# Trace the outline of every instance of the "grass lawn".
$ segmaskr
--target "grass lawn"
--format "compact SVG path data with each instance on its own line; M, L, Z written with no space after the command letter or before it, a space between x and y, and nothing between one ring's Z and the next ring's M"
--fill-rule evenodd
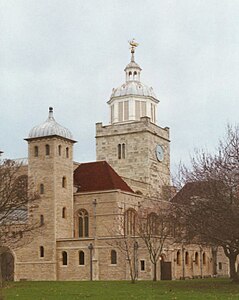
M165 299L176 300L180 299L191 300L198 299L202 300L219 299L239 299L239 285L232 283L227 279L208 279L198 280L175 281L160 281L155 283L148 281L140 281L135 284L125 281L97 281L91 282L87 281L83 282L13 282L8 284L2 289L3 299L35 300L42 299L62 299L66 300L71 299L101 299L99 300L110 299L114 300L121 299L140 299L144 300L151 299Z

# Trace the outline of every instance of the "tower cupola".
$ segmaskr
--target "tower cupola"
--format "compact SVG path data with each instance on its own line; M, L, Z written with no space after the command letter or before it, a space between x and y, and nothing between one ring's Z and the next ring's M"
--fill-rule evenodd
M56 122L53 116L53 108L51 107L49 107L49 114L47 120L43 123L32 128L29 133L28 138L29 139L37 138L41 137L52 136L57 136L73 141L73 136L71 132L66 128L62 126Z
M130 63L126 66L124 70L126 75L126 82L117 88L113 89L110 99L107 103L110 105L111 113L111 123L127 122L138 121L142 117L146 116L150 118L151 122L156 123L156 106L159 101L156 96L154 92L152 87L149 87L141 82L140 77L142 69L135 61L135 50L138 44L134 39L129 42L131 51L131 58Z

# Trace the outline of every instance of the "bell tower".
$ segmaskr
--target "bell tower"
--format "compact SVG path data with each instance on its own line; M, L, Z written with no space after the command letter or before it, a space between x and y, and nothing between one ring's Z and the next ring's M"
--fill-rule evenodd
M110 121L110 125L96 124L96 152L97 160L106 160L131 187L136 192L162 199L162 194L163 186L170 186L170 164L169 131L168 127L163 128L158 126L156 121L157 113L157 106L159 101L154 93L153 88L142 83L140 78L142 69L135 61L135 50L138 45L133 39L130 43L131 51L131 57L130 62L124 69L126 77L125 83L113 90L108 103L111 112Z

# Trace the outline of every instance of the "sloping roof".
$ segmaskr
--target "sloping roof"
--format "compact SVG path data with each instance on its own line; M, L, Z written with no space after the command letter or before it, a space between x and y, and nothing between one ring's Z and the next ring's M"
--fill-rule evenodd
M171 199L171 202L175 203L184 204L189 201L192 197L195 199L195 197L202 198L210 198L210 196L215 195L215 194L219 188L222 188L222 184L220 181L212 180L210 181L202 181L190 182L186 183L182 189Z
M74 174L74 186L77 186L78 188L77 192L83 192L102 191L119 189L120 190L132 193L134 193L133 191L127 184L113 169L106 161L97 161L99 162L82 163L75 169Z

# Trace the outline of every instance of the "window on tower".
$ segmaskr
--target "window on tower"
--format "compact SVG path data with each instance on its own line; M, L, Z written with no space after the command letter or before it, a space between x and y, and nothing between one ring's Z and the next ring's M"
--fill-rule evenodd
M124 215L124 231L125 235L130 236L135 235L136 217L136 211L133 209L131 208L127 210Z
M50 147L47 143L45 146L45 153L47 156L50 155Z
M63 207L62 210L62 218L66 218L66 207Z
M40 184L40 194L44 194L44 184Z
M70 148L66 147L66 158L69 158L69 149Z
M67 253L68 252L64 251L62 253L62 263L63 265L67 265L68 264L68 260Z
M61 156L61 145L58 145L58 155Z
M79 265L84 265L85 263L85 255L83 251L79 251Z
M44 256L44 247L42 246L40 246L40 257L43 258Z
M66 176L62 177L62 187L65 188L66 188L67 180L66 182L66 177L64 177Z
M38 146L35 146L34 149L34 156L37 157L38 157L39 153L39 151Z

